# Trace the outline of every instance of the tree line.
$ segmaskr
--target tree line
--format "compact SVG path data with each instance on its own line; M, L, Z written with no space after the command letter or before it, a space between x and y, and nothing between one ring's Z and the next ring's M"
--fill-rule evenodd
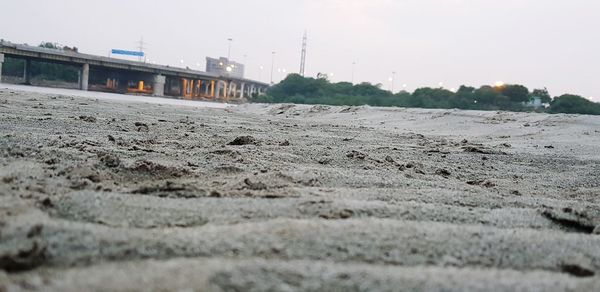
M567 94L552 98L547 89L535 89L531 91L523 85L509 84L498 86L485 85L478 88L463 85L457 91L452 91L442 88L434 88L426 87L417 89L411 93L404 91L395 93L382 89L380 84L376 85L368 83L353 84L348 82L332 83L325 77L318 78L304 77L297 74L290 74L284 80L270 88L265 95L256 95L252 97L251 102L274 103L318 104L358 106L363 105L391 107L407 107L448 109L452 108L478 110L541 111L539 112L585 114L600 115L600 103L596 103L577 95ZM535 109L531 103L536 99L545 105Z

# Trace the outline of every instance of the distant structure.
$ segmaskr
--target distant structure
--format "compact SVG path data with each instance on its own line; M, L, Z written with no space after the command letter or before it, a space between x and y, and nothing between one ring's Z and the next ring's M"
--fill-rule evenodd
M300 70L299 73L301 76L305 76L306 55L307 45L307 32L305 31L304 33L302 45L301 60Z
M147 45L147 44L144 40L143 36L142 36L139 41L136 42L137 46L138 45L137 49L139 49L139 52L145 52L145 45ZM138 56L139 60L138 61L142 62L142 56ZM143 58L143 60L145 64L146 60L145 54Z
M535 96L531 98L530 101L525 103L525 106L531 107L535 109L538 109L543 107L545 108L549 107L549 104L545 103L543 103L541 97L540 97Z
M206 72L211 73L217 74L221 76L228 76L238 78L244 78L244 65L230 60L224 57L220 57L219 59L207 57L206 60Z

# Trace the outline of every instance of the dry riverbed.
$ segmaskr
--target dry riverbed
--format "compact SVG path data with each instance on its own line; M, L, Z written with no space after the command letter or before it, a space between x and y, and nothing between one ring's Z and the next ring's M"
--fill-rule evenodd
M600 117L477 111L283 105L244 105L222 109L125 102L0 89L0 291L129 291L133 290L270 291L600 291Z

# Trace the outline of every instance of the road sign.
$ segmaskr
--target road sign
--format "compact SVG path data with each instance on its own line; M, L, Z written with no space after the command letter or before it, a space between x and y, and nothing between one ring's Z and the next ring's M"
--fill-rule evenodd
M144 52L130 51L124 50L112 49L111 53L113 54L124 55L135 56L142 57L144 56Z

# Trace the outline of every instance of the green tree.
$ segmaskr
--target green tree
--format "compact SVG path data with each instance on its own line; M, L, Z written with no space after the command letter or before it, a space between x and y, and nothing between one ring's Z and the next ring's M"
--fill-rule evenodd
M537 97L538 97L541 99L542 103L549 103L553 100L552 99L547 89L545 88L543 89L534 89L530 95L530 99Z
M596 103L577 95L566 94L555 98L552 102L550 108L550 113L558 113L579 114L600 115L600 103Z
M529 101L529 91L525 86L519 85L505 85L507 86L498 87L501 94L507 97L513 102L525 102Z

